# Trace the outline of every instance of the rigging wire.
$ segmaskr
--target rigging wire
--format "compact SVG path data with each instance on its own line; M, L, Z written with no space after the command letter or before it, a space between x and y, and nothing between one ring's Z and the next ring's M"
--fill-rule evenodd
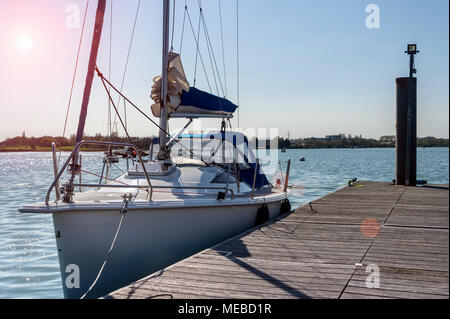
M215 65L216 74L217 72L217 77L219 80L220 87L222 90L222 94L225 95L225 92L223 88L222 81L220 77L220 74L218 66L217 68L216 56L215 56L212 44L211 39L209 36L208 26L207 28L206 24L205 17L203 13L202 14L203 29L205 33L206 43L208 47L209 58L211 62L211 67L213 71L214 77L214 81L216 81L214 70ZM216 82L217 94L218 95L220 95L219 90L217 87L217 82ZM213 63L214 62L214 67L213 64ZM212 60L211 58L212 55Z
M156 126L165 133L168 134L165 130L164 130L152 119L148 116L139 108L125 96L110 82L106 79L105 78L98 68L97 66L96 69L97 73L101 80L105 82L109 85L110 85L112 89L118 93L125 101L129 103L134 107L143 115ZM106 92L109 94L109 91Z
M223 31L222 12L221 4L221 0L218 1L219 5L220 24L221 37L222 53L223 70L224 78L225 93L225 97L229 96L228 95L227 86L226 74L225 55L224 42Z
M113 0L111 0L110 11L110 24L109 45L109 72L108 77L110 81L111 79L111 75L112 55L112 42L113 22ZM112 136L112 132L111 111L111 104L109 98L108 101L108 130L109 140L111 140Z
M79 42L74 71L68 102L68 104L65 119L64 127L62 137L64 137L66 132L68 117L70 109L73 92L77 71L78 66L79 58L82 42L87 14L89 4L89 0L87 0L84 15L81 33Z
M141 0L139 0L138 3L134 20L131 36L128 48L127 56L123 73L120 87L120 91L124 90L123 89L124 84L127 71L128 67L131 50L134 38L137 21L141 3ZM125 126L127 129L127 122L126 107L126 103L124 100L124 114ZM116 105L120 105L121 99L121 98L120 94ZM114 122L115 122L117 118L117 114L116 114Z
M68 102L65 118L64 126L63 130L62 137L65 137L66 129L67 129L68 117L70 110L73 93L74 86L77 72L80 53L81 49L82 41L84 33L87 14L89 4L89 0L87 0L84 15L81 33L79 42L77 52L74 70ZM61 151L59 152L58 161L58 165L59 165L61 158Z
M240 82L239 84L240 78L239 73L240 69L239 60L239 0L236 0L236 16L237 26L236 30L237 30L236 34L237 42L236 49L237 47L237 96L238 116L237 118L238 122L238 130L240 130Z
M181 55L182 48L183 44L184 34L185 24L187 8L187 4L186 0L185 1L185 8L184 12L182 28L181 37L179 53Z
M203 24L203 19L201 19L202 21L203 28L206 42L207 46L207 51L209 56L211 67L212 72L215 85L217 93L217 95L220 95L218 86L215 72L214 68L212 55L211 50L211 49L208 42L208 37L205 28ZM200 12L200 17L202 17L202 12Z
M198 57L199 55L200 59L205 75L206 80L209 88L210 93L212 93L212 91L210 83L203 60L201 53L198 49L198 40L195 34L195 32L190 15L188 10L186 7L186 11L188 19L190 24L194 39L196 41L197 47ZM194 88L195 86L195 75L194 77Z
M207 47L211 65L213 75L217 92L217 95L220 95L217 83L216 77L216 73L217 73L217 77L219 81L220 86L222 90L223 95L225 95L225 92L223 88L222 82L220 77L220 73L218 68L211 40L209 34L206 22L200 0L198 0L198 4L200 9L200 16L205 36Z
M178 143L195 157L199 158L203 163L207 164L202 158L197 155L193 153L193 151L188 148L179 141L172 136L152 119L124 95L110 82L106 79L100 71L97 66L96 66L95 70L102 81L104 87L110 97L112 101L111 96L106 85L106 84L110 85L113 90L118 94L127 102L131 105L160 130L164 133L170 138L174 139L174 142ZM111 103L114 107L119 118L123 126L123 123L117 111L113 102ZM131 144L131 140L128 134L127 130L125 130L126 133L129 140Z
M193 85L195 88L196 82L197 66L198 56L200 53L199 49L200 37L201 16L202 15L199 15L198 29L197 33L196 44L196 55L194 73L194 81ZM201 9L200 7L200 11L201 13ZM205 71L206 73L206 70Z
M130 144L132 144L132 142L127 130L127 129L124 124L116 106L111 96L110 91L105 83L105 79L107 83L108 81L109 86L112 87L112 84L102 76L101 77L102 83L106 91L107 91L108 97L111 102L112 106L113 106L117 116L119 119L124 129L127 136L127 138ZM98 70L97 66L96 69Z
M173 9L172 26L171 43L170 52L173 52L173 44L174 38L175 22L175 14L176 0L173 0Z
M127 185L128 186L129 184L119 181L120 180L110 178L96 174L92 172L87 171L82 169L80 169L80 173L81 172L92 175L97 177L101 177L103 179L115 182L123 185ZM117 168L119 167L117 166L116 166Z

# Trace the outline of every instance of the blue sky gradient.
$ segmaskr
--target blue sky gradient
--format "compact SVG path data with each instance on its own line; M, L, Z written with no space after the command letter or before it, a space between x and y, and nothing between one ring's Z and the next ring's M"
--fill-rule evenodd
M449 137L449 2L445 0L390 0L370 1L348 0L290 0L272 1L240 0L240 123L242 128L278 127L280 136L303 137L342 133L378 138L382 135L395 133L395 77L408 75L408 57L404 52L407 43L417 43L420 51L416 60L418 83L418 136ZM15 45L11 41L17 32L29 32L33 38L33 48L26 54L1 50L0 65L3 71L0 80L0 107L6 115L0 121L0 138L19 135L25 130L28 135L61 135L77 47L81 29L70 29L65 26L66 6L71 3L78 3L83 14L85 1L80 0L65 1L58 0L1 0L0 5L0 39L2 49ZM149 95L153 77L161 73L162 1L142 0L124 92L149 114L151 102ZM137 0L113 0L112 82L119 85L122 76ZM236 0L222 0L228 98L236 103ZM96 5L96 1L91 0L70 116L68 132L72 134L76 130L87 64ZM95 79L86 128L87 134L106 133L107 98L100 81ZM202 0L204 13L219 68L222 73L222 60L218 0ZM186 21L182 58L189 81L193 83L196 48L190 27ZM131 109L128 114L131 135L146 136L156 134L157 129ZM108 75L110 0L107 11L98 64L104 73ZM174 50L179 51L185 1L176 0ZM366 28L366 5L376 3L380 9L380 29ZM198 5L196 0L187 0L188 8L196 29L198 21ZM203 34L200 46L211 83L212 75ZM197 88L208 90L203 71L200 67L197 72ZM202 127L219 127L219 121L202 121ZM25 79L10 80L17 71L28 75ZM183 122L175 119L170 126L177 127ZM237 118L232 123L237 127Z

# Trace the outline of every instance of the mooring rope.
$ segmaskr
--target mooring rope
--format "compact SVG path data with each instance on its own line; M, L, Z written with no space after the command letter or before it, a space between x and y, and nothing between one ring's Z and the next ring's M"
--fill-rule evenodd
M108 261L112 251L114 247L119 233L122 225L125 214L127 211L128 204L132 197L130 193L130 197L124 196L124 204L120 212L121 216L116 232L111 245L109 249L106 257L94 281L86 292L86 293L82 295L80 299L83 299L90 293L97 283L102 274L105 267Z

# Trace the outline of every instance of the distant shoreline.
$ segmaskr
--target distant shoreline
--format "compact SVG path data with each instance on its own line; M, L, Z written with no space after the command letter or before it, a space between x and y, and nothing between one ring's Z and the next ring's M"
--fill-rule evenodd
M373 148L391 148L395 147L396 137L392 135L381 136L378 140L371 138L363 138L361 135L355 136L340 134L338 135L328 135L324 138L318 138L314 137L306 138L290 138L286 139L278 136L270 139L256 139L255 137L249 140L249 144L258 148L266 146L268 147L276 145L280 149L318 149ZM0 152L40 152L51 151L52 142L56 144L58 150L71 152L75 144L75 136L69 137L71 138L46 136L38 137L26 137L25 132L20 136L6 139L0 143ZM91 140L109 142L129 143L130 141L140 149L148 149L149 145L154 142L155 137L121 137L116 135L110 136L103 136L99 133L94 136L84 136L83 139L88 141ZM424 137L417 137L417 147L449 147L449 138ZM102 151L108 148L95 145L91 145L83 147L83 151Z
M315 149L315 150L319 149L326 150L349 149L383 149L396 148L394 147L347 147L323 148L317 147L319 148L284 148L287 150L310 150ZM11 153L40 152L51 152L51 148L49 146L48 148L30 149L25 149L13 148L9 149L5 148L0 148L0 153ZM106 151L106 149L81 149L82 152L102 152ZM427 147L417 147L418 149L429 148L450 148L447 146L431 146ZM67 149L59 149L56 151L68 152L72 152L73 148L71 149L65 148ZM281 151L282 147L277 149Z
M47 147L47 148L42 147L40 148L33 149L29 148L0 148L0 153L6 153L11 152L9 153L28 152L50 152L52 151L51 147ZM86 152L103 152L107 150L105 149L94 149L88 148L86 149L82 148L81 151ZM72 152L73 148L74 147L71 148L57 149L57 151L68 152Z

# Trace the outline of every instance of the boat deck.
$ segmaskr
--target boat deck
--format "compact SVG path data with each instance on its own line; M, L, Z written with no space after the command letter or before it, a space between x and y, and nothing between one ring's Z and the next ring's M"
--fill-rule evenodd
M376 182L359 182L355 185L336 191L275 220L230 239L116 291L104 297L120 299L129 298L449 298L449 194L448 185L432 185L425 187L408 187Z

